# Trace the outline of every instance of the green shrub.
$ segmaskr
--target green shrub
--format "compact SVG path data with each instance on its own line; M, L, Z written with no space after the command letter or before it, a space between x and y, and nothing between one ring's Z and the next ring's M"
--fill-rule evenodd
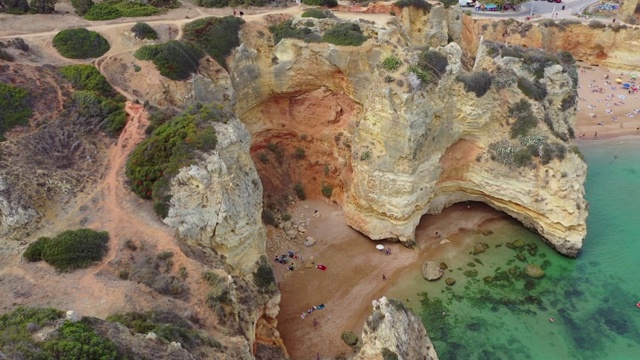
M107 243L110 235L106 232L100 232L89 229L67 230L48 241L44 241L44 245L42 251L42 259L51 265L59 271L71 271L78 269L89 267L94 263L101 260L108 250Z
M305 18L309 17L310 18L316 18L321 19L328 18L330 17L328 13L324 10L319 9L315 8L312 8L302 13L301 17Z
M37 262L42 260L42 254L44 250L45 244L52 240L47 237L41 237L29 245L23 254L23 256L27 261L32 262Z
M606 27L607 26L603 23L599 21L594 19L589 22L588 26L593 29L602 29Z
M420 54L419 59L417 64L418 68L424 72L430 73L433 76L430 78L440 79L445 72L448 65L448 61L446 56L434 50L427 49Z
M357 345L358 341L359 340L357 335L352 331L343 331L341 335L342 340L348 345L353 346Z
M117 348L113 342L100 336L88 325L81 322L74 323L66 320L59 331L59 335L54 339L47 341L43 344L43 348L56 359L66 360L79 359L119 359Z
M336 45L351 46L358 46L364 43L368 39L362 32L359 25L354 23L339 23L326 31L322 37L323 41Z
M295 184L293 188L297 196L300 200L304 200L306 199L306 195L302 183L299 182Z
M29 92L22 88L0 83L0 141L5 140L4 135L5 133L14 127L20 125L27 125L32 114L31 103Z
M186 320L171 311L148 311L143 313L137 312L133 312L121 314L112 314L105 319L110 322L119 323L137 333L144 334L151 332L155 333L160 339L169 342L179 342L187 349L191 350L199 346L207 346L220 348L221 344L217 341L201 333L196 329Z
M153 40L158 39L158 33L151 26L146 23L142 22L138 22L131 28L131 32L133 32L136 38L141 39L148 39Z
M478 98L483 96L490 88L492 84L492 77L486 70L481 72L476 72L466 75L459 75L456 80L464 83L465 91L470 92L474 92Z
M276 218L274 213L271 209L265 208L262 213L262 218L263 222L267 225L274 226L274 228L277 224Z
M73 59L82 59L99 57L105 54L110 48L109 44L106 39L96 32L95 32L82 28L76 29L69 29L61 31L53 37L53 45L62 56Z
M154 186L157 181L166 176L170 177L176 174L180 168L188 165L195 155L195 150L207 151L216 148L215 132L211 122L226 122L227 116L221 111L207 106L197 105L189 108L184 113L161 125L153 131L150 137L143 141L133 150L127 163L125 173L129 180L132 191L143 198L148 199L154 195Z
M458 0L440 0L440 1L444 6L445 9L447 9L454 5L458 4Z
M388 71L395 71L402 65L402 61L396 57L392 55L386 58L385 58L381 64L382 67Z
M71 65L60 68L60 71L64 77L73 83L73 85L76 89L83 90L92 91L101 96L106 97L114 96L117 94L106 79L98 70L95 66L91 65L79 64L81 65Z
M561 102L561 106L560 107L562 111L565 111L575 107L577 103L577 95L575 92L571 92L564 97Z
M510 132L511 138L522 137L526 136L528 132L537 126L538 121L535 117L531 109L531 105L525 99L521 99L520 101L509 108L509 116L516 120L511 126Z
M306 153L303 147L297 147L295 150L293 155L295 159L300 160L304 159L306 157Z
M204 53L197 47L190 43L183 41L173 40L166 43L155 45L146 45L137 50L134 55L138 60L151 60L157 68L160 74L172 80L185 80L198 71L200 58L204 57Z
M410 7L414 7L422 9L428 12L431 9L432 5L423 0L399 0L394 3L394 6L401 7L399 8Z
M62 317L63 313L59 310L48 308L31 308L19 306L11 312L0 315L0 349L5 359L48 359L53 358L48 354L44 353L40 346L33 341L32 336L33 331L45 326Z
M338 6L338 4L337 0L302 0L302 3L306 5L313 6L324 6L330 8L332 8Z
M201 6L207 8L213 8L211 7L219 8L223 8L229 6L229 0L196 0L196 4L197 6Z
M227 68L226 62L226 58L234 48L240 45L239 32L244 21L240 17L228 16L220 18L210 17L196 20L184 26L184 40L189 41L196 44L218 62L222 67Z
M126 123L126 113L123 102L117 102L109 98L98 96L94 91L77 91L72 94L72 103L80 116L88 118L96 118L103 119L102 124L102 129L111 134L118 134L124 127Z
M383 356L383 360L398 360L399 358L397 354L397 353L394 352L387 348L383 348L381 352L382 356Z
M91 8L94 4L92 0L71 0L72 5L75 10L76 14L80 16L84 16Z
M324 197L329 198L331 197L333 189L333 187L327 184L323 183L321 190L322 193Z
M275 277L272 269L265 261L261 262L256 271L253 275L253 280L256 286L262 289L268 288L273 284L275 284Z
M93 5L85 15L84 18L88 20L108 20L123 17L140 17L151 16L159 13L161 11L155 7L140 2L121 0L107 0Z
M314 33L308 28L294 28L292 25L292 20L288 20L278 24L270 26L269 29L273 36L274 41L274 45L279 43L283 38L291 38L300 39L306 42L321 42L322 40L320 36Z
M538 101L543 100L547 96L547 92L546 85L538 81L533 82L523 77L519 77L517 83L518 87L524 95L531 99Z
M170 203L171 195L167 195L162 201L158 201L154 202L153 208L155 213L162 219L165 219L168 215L170 207Z

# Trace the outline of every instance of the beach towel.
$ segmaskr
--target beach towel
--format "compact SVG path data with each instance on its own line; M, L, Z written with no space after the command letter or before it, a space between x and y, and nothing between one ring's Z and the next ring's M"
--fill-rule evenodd
M327 267L321 264L318 264L316 267L321 270L324 271L326 271Z

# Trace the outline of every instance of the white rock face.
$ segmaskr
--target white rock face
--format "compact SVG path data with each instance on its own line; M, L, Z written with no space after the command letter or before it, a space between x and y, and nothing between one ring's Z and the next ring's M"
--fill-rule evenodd
M415 359L434 360L438 359L436 352L420 319L416 316L401 303L396 300L389 301L385 296L380 299L372 301L373 311L366 321L362 333L362 348L353 359L360 360L366 360L381 359L381 351L385 348L395 353L399 360L411 360Z
M182 240L213 249L227 257L227 262L237 271L245 273L252 271L259 257L265 253L266 231L261 221L262 207L262 186L249 154L250 136L243 124L235 118L231 118L226 124L215 124L218 143L215 150L201 156L197 163L181 169L178 175L173 178L171 185L172 198L168 215L164 220L166 224L177 229L177 235Z

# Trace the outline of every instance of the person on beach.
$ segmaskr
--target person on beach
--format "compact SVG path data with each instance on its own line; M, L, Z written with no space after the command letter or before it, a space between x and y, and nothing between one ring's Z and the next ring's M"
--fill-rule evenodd
M313 326L316 327L317 327L318 323L317 319L315 317L313 320Z
M386 277L384 273L382 276L383 281L384 280L386 280Z

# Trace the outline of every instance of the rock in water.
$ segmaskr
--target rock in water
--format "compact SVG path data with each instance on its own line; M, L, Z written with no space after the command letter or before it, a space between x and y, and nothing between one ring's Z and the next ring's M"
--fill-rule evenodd
M432 261L428 261L423 264L422 269L422 274L425 279L431 281L433 281L437 280L442 277L443 273L443 271L438 263Z
M447 286L451 286L455 285L456 281L456 280L452 278L448 278L444 280L446 281L445 282Z
M535 278L539 278L544 276L545 274L541 267L539 265L535 264L528 264L525 269L525 273L530 277Z

